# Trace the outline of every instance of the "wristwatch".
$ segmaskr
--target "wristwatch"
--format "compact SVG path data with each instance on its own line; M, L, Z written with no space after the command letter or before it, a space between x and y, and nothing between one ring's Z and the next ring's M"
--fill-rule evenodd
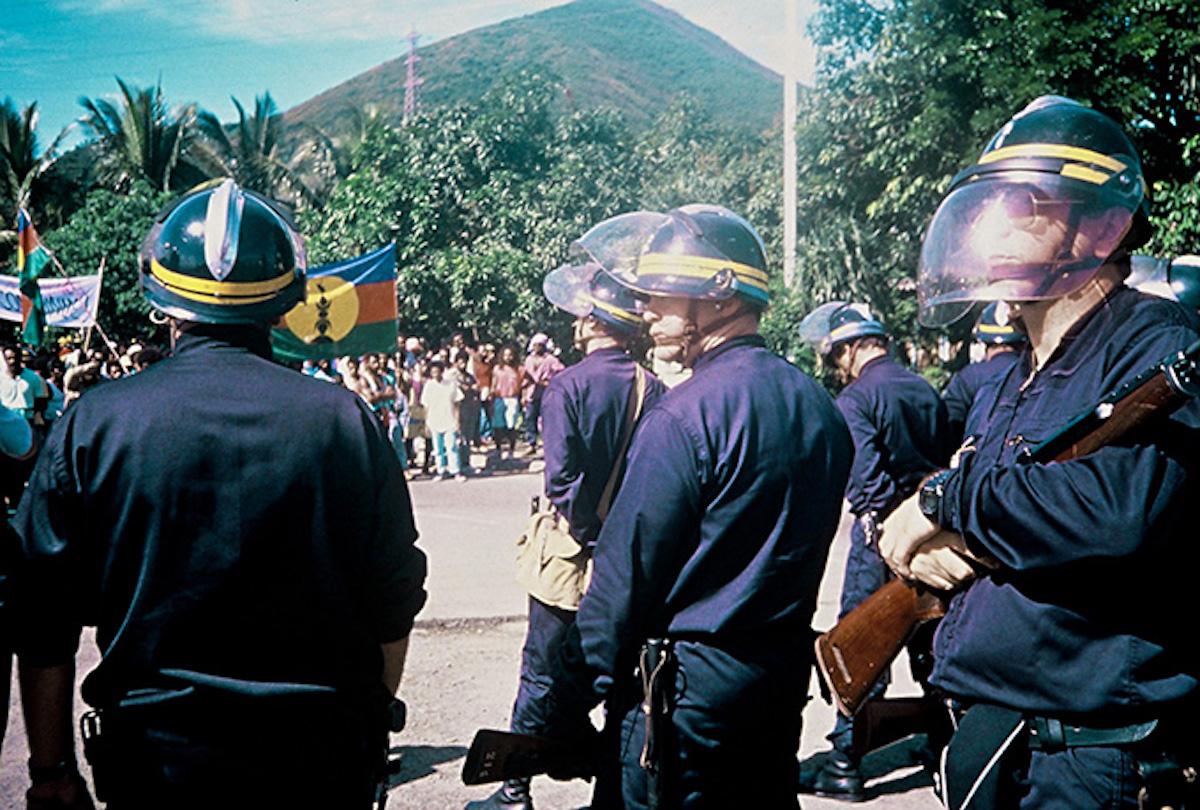
M929 476L920 486L918 497L918 505L922 513L934 523L938 523L942 512L942 501L945 491L945 485L953 471L949 469L942 469Z

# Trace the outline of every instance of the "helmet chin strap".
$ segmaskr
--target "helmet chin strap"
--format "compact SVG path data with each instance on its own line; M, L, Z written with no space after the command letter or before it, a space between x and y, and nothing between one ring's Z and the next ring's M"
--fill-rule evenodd
M692 299L689 303L688 313L689 331L684 336L694 342L701 341L717 332L725 326L741 318L744 314L744 308L739 301L727 314L717 317L704 327L700 326L698 318L700 299ZM717 301L714 305L715 311L720 312L724 307L726 301Z
M1063 243L1063 248L1054 262L1054 268L1052 272L1048 272L1032 295L1032 300L1037 300L1044 296L1058 279L1058 274L1078 261L1074 254L1082 216L1081 212L1072 206L1071 214L1065 225L1065 233Z
M656 338L656 346L662 348L677 347L680 353L679 359L683 361L687 360L693 347L715 333L728 324L742 318L745 314L744 307L739 303L728 313L716 318L703 327L699 323L700 306L704 299L689 299L683 332L679 337L665 340ZM723 310L725 301L717 301L714 307L717 311Z

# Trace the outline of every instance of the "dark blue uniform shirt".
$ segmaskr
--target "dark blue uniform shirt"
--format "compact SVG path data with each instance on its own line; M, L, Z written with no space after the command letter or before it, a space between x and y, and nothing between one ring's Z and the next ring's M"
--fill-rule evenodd
M735 338L700 357L690 378L672 389L641 419L630 453L626 477L596 546L593 579L579 611L578 622L587 664L601 675L597 684L601 694L613 677L632 672L632 657L647 638L666 635L750 651L758 649L799 660L811 654L808 631L827 552L839 521L841 499L852 451L848 432L829 395L810 378L766 349L760 337Z
M553 377L543 396L542 420L545 461L544 479L547 496L570 525L571 534L582 543L592 543L599 534L601 522L596 509L618 458L626 423L626 412L635 381L635 362L623 349L612 348L596 351ZM655 403L666 387L653 375L647 373L643 412Z
M1198 613L1196 518L1200 428L1200 409L1194 403L1123 441L1081 458L1060 463L1016 464L1016 453L1047 438L1110 391L1198 338L1196 315L1174 303L1121 288L1073 327L1044 367L1034 373L1027 351L996 387L988 387L977 400L967 427L977 446L948 481L941 524L964 535L970 545L995 556L1004 568L979 580L954 599L936 637L933 683L953 694L1041 714L1082 716L1119 722L1195 692L1200 673L1194 643L1194 621Z
M877 510L884 517L917 488L924 476L944 466L949 455L945 406L930 384L889 357L881 356L864 365L858 377L839 394L837 402L854 439L855 455L845 495L855 516Z
M990 358L978 363L969 364L957 372L950 381L942 395L947 410L949 445L956 449L963 440L968 413L978 393L985 384L1003 375L1017 360L1019 352L1009 350L996 353Z
M266 336L244 329L204 327L180 337L176 355L136 375L92 389L65 412L48 439L14 522L28 560L16 580L23 653L36 664L69 662L82 624L95 625L103 660L84 682L84 696L92 705L109 706L135 692L168 696L206 685L221 694L338 693L361 696L378 691L383 671L380 644L406 637L424 600L425 557L414 545L416 533L403 473L375 415L357 397L338 386L312 379L270 361Z

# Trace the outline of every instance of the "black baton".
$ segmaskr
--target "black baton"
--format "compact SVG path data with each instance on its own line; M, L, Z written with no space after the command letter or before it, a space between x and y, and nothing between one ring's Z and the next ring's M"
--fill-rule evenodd
M647 773L647 800L649 810L655 810L668 806L665 797L665 781L662 773L664 761L663 748L664 736L671 709L669 701L672 679L669 666L673 662L672 643L667 639L648 639L641 651L639 665L644 695L642 707L646 724L645 743L641 754L640 763Z

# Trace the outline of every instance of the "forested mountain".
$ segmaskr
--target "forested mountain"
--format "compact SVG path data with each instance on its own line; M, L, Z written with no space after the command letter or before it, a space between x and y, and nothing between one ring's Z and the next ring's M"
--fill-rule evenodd
M478 100L499 78L518 69L537 72L562 83L564 109L616 108L635 127L647 125L680 93L697 98L717 122L759 132L769 127L781 114L782 78L708 31L649 0L577 0L572 3L471 31L418 49L419 100L425 108ZM345 130L349 114L373 106L393 123L401 117L405 97L406 55L400 56L341 84L284 113L288 123L307 123L333 135Z

